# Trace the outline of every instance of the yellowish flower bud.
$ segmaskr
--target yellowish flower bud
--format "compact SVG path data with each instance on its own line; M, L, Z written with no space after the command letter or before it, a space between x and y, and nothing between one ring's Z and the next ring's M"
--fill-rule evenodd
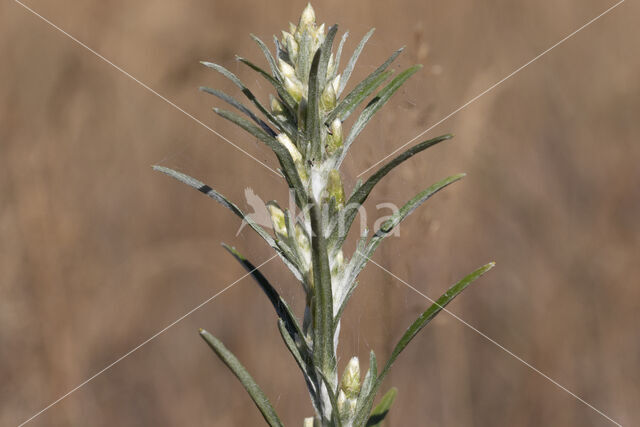
M273 225L274 230L276 234L280 237L286 238L288 235L286 225L284 212L274 203L270 202L266 204L269 211Z
M279 100L272 96L271 97L271 108L272 112L276 115L280 115L284 114L284 107Z
M340 119L336 118L330 125L326 139L326 150L327 154L331 156L337 152L343 145L343 136L341 123Z
M315 25L315 13L313 8L310 3L308 3L301 15L299 27L310 27Z
M341 382L341 391L343 391L347 398L357 398L360 391L360 372L359 361L357 357L352 357L348 363L343 374Z
M296 78L295 71L295 69L289 64L280 58L278 58L278 67L282 75L286 78Z
M287 32L283 31L283 42L287 49L290 59L294 64L297 60L299 50L299 46L292 34Z
M327 84L321 96L320 102L320 106L322 110L326 112L330 111L334 109L336 105L336 94L333 88L332 84Z
M289 137L284 133L279 133L276 138L289 152L294 162L302 161L302 157L300 153Z
M338 395L337 402L337 407L339 414L343 414L346 408L347 404L347 398L345 394L342 390L340 390Z
M304 231L300 225L296 223L295 230L295 237L298 250L303 259L308 271L310 269L312 257L311 252L311 247L309 239Z
M336 94L338 94L340 85L340 79L341 75L339 73L333 80L331 83Z
M290 78L285 76L284 86L287 91L293 98L296 102L300 102L303 97L304 93L304 89L302 83L294 76Z
M276 138L289 152L300 177L305 183L308 177L305 167L304 169L304 162L302 156L300 152L291 140L285 133L280 133Z

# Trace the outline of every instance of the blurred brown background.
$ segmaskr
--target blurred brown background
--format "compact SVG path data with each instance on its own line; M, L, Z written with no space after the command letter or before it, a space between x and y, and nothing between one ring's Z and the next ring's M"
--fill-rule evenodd
M284 185L276 176L14 2L0 3L0 425L12 426L23 421L244 274L219 245L220 240L235 245L258 264L272 254L247 228L236 238L239 221L221 206L149 168L156 163L192 173L247 209L243 190L249 186L265 199L286 199ZM640 425L640 290L637 270L640 253L640 123L638 3L628 1L425 135L423 139L451 131L457 138L415 158L386 178L367 206L389 201L399 204L445 175L465 171L469 177L432 199L403 224L400 237L385 241L374 260L434 298L456 279L491 259L498 266L449 306L454 313L623 425ZM348 53L370 26L378 29L361 58L351 84L373 70L395 47L408 46L396 69L419 62L425 65L359 138L345 164L347 190L351 189L357 174L615 3L608 1L407 1L381 2L315 1L318 20L350 30ZM287 425L299 425L311 409L302 379L280 339L270 305L250 279L245 279L32 421L33 426L245 426L262 425L262 419L241 386L199 338L196 329L205 326L234 350L266 391ZM266 40L297 19L305 3L290 1L62 1L30 0L30 7L271 166L277 166L272 155L260 143L214 116L209 109L218 101L195 90L203 84L240 95L225 79L197 62L210 59L231 69L265 99L268 84L233 60L236 53L265 63L248 35L251 31ZM392 426L606 426L612 423L447 314L440 315L403 353L385 384L401 389L389 421ZM383 364L397 338L429 302L371 264L347 311L342 333L341 366L355 353L365 360L371 347ZM284 267L276 259L263 269L298 309L303 295Z

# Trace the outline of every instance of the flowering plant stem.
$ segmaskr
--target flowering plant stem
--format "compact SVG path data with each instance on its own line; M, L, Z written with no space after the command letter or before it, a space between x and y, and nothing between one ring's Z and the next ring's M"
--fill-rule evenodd
M350 146L372 118L407 79L421 68L413 66L395 75L387 69L403 49L397 51L346 95L342 96L357 61L373 30L367 33L358 45L341 75L338 71L347 32L341 39L336 52L331 51L338 27L317 26L312 6L307 5L298 23L283 31L281 39L275 38L276 52L275 57L259 38L252 36L264 53L270 69L270 73L244 58L237 59L257 72L273 86L276 94L266 108L235 75L220 65L208 62L202 64L220 73L233 82L265 118L260 117L235 98L216 89L200 88L227 103L244 115L216 108L214 112L237 125L264 143L274 151L280 166L280 171L294 197L299 213L292 209L281 209L275 201L266 204L274 230L273 236L237 206L209 186L183 173L161 166L154 168L200 191L225 206L257 232L277 254L300 282L306 294L305 312L301 322L263 274L234 248L223 244L232 256L252 275L275 309L278 328L306 383L315 413L302 422L305 427L331 426L348 427L377 426L385 419L398 391L392 387L374 409L373 405L378 391L397 357L424 326L473 281L493 267L493 262L481 267L455 284L420 316L402 336L379 374L374 351L370 352L368 370L362 380L358 357L350 359L341 377L338 376L337 351L342 313L357 284L357 278L380 243L411 213L434 194L462 178L464 174L450 176L425 189L390 216L372 236L364 230L350 259L344 257L342 246L358 211L377 183L393 169L414 155L452 137L445 135L417 144L389 161L364 182L358 182L347 199L345 194L339 169ZM201 329L200 335L241 382L270 426L284 425L267 397L235 356L216 337ZM375 95L363 108L348 134L343 133L342 123L377 90Z

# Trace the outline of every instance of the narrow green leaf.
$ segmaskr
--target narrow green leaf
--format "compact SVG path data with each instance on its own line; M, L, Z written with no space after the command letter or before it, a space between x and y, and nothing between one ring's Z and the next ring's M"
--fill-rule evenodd
M455 182L463 178L467 174L461 173L462 174L453 175L442 180L431 186L417 195L403 206L400 210L389 219L383 223L372 239L385 237L389 233L402 221L423 203L436 193Z
M329 77L329 81L332 81L339 72L339 69L341 58L342 53L344 45L349 35L349 31L346 31L343 35L339 44L338 47L335 57L334 62L334 68L333 72Z
M392 72L390 71L384 71L370 80L363 81L361 86L357 87L348 95L338 105L330 114L327 118L326 123L331 123L337 116L341 121L345 121L358 106L386 80L391 76Z
M297 61L296 74L299 80L304 83L308 82L310 67L312 58L316 52L312 52L311 50L313 43L311 39L311 35L309 34L308 30L305 30L302 35L302 39L299 45L300 49L299 49Z
M353 292L357 285L356 278L365 266L381 242L390 234L392 230L418 207L436 193L455 182L461 179L466 174L458 174L444 179L424 190L408 202L376 231L364 250L359 245L347 266L347 270L343 279L345 283L351 284L351 288L347 292L346 297L341 303L339 314L344 309L343 305L347 303L348 298Z
M278 416L275 410L262 390L244 367L233 354L226 348L222 342L206 331L201 328L200 334L210 347L235 375L242 384L262 414L266 422L273 427L282 427L283 425Z
M312 403L317 412L321 408L322 402L319 397L317 380L313 374L314 370L308 357L303 356L294 340L290 334L285 323L282 319L278 319L278 328L286 345L303 374L311 399Z
M338 29L338 25L334 24L329 28L324 41L320 49L322 53L321 54L318 73L319 77L318 79L322 89L327 82L328 63L331 55L333 43L336 34Z
M222 243L223 247L249 272L268 298L275 310L277 315L284 323L288 332L294 340L298 340L303 343L306 343L298 322L290 308L284 299L279 294L262 273L256 267L234 248Z
M292 117L296 118L297 103L280 82L275 79L265 71L247 59L240 57L235 58L240 62L248 66L252 69L257 72L266 79L269 83L273 85L277 92L285 107Z
M419 332L448 304L468 286L478 278L494 267L495 263L491 262L481 267L465 277L447 290L444 294L423 313L417 319L407 330L395 347L389 359L380 374L367 400L372 403L376 393L393 364L399 355ZM356 414L356 420L364 421L368 413L362 410Z
M285 252L277 243L269 233L256 223L251 217L247 215L239 208L225 197L206 184L190 176L166 167L155 165L152 170L161 172L203 193L233 212L237 216L243 220L271 247L276 251L283 261L292 272L298 280L302 280L302 276L295 264L295 259L290 254Z
M346 307L347 302L351 296L358 284L356 279L360 271L366 263L367 259L362 259L366 251L368 231L366 228L362 232L360 237L358 240L352 259L348 262L341 281L338 285L338 302L337 300L338 309L334 316L334 329L341 318L343 312Z
M448 289L444 294L423 313L417 319L407 330L395 347L388 361L380 374L378 381L381 382L384 378L400 353L404 350L411 340L448 304L474 281L490 270L495 266L495 262L490 262L466 276Z
M377 183L393 169L414 155L441 142L452 138L452 135L447 134L420 143L410 148L394 158L379 169L362 184L358 186L348 200L345 206L357 207L363 204L367 200L368 196ZM330 240L333 247L341 247L358 212L357 209L350 209L345 211L344 219L342 225L343 231L337 227L333 230Z
M315 364L327 375L334 371L336 362L333 355L333 309L331 279L326 240L322 230L323 219L321 206L313 201L310 211L311 226L313 234L311 238L312 247L314 290L313 294L314 304L314 343L317 347L314 351Z
M416 65L404 71L396 76L388 85L383 88L367 106L360 115L352 127L348 137L346 139L339 163L343 160L351 144L364 128L369 121L373 116L390 98L401 86L407 79L422 67L421 65Z
M229 111L214 108L213 111L226 119L236 124L269 146L275 153L279 161L290 188L295 189L296 197L299 206L304 206L306 201L306 193L291 156L288 150L274 138L269 135L260 128L249 121Z
M398 392L397 388L393 387L384 395L379 404L375 407L370 415L366 425L366 427L381 427L382 423L389 411L396 397Z
M269 49L263 41L255 35L251 34L251 38L255 41L263 52L272 72L273 77L280 82L284 81L277 66L276 62Z
M218 72L233 82L242 92L258 109L270 122L280 130L285 131L282 125L273 115L273 114L262 105L251 91L244 85L240 79L224 67L214 63L203 61L200 63Z
M321 93L319 70L322 49L318 49L313 59L309 75L307 114L306 122L305 135L306 141L311 143L311 152L312 158L318 161L321 160L321 151L322 147L320 123L320 113L319 104Z
M340 84L339 89L337 95L340 95L344 89L351 75L359 56L363 49L365 45L374 32L376 28L372 28L369 32L367 32L356 48L352 56L348 62L342 75Z
M331 123L334 119L338 117L343 121L347 119L353 110L384 82L391 74L391 72L384 72L388 67L405 48L400 48L391 55L388 59L366 78L359 83L338 105L329 115L324 123Z
M199 90L206 93L213 95L221 99L231 105L237 109L242 112L250 118L257 124L266 132L270 135L275 137L277 134L264 121L259 118L250 110L241 103L234 98L228 95L221 91L214 89L206 87L200 87Z

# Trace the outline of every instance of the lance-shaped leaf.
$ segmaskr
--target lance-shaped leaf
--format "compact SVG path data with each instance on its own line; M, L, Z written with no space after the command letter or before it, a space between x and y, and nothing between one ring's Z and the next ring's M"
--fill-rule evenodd
M243 211L221 194L216 191L208 185L190 176L166 167L155 165L152 170L161 172L177 180L186 184L208 196L230 210L237 216L243 220L271 247L276 251L283 261L292 272L298 280L302 280L302 275L295 264L295 257L281 248L269 233L267 232L249 216L245 215Z
M296 116L296 109L298 104L280 82L275 79L265 71L247 59L240 57L235 58L240 62L248 66L261 75L270 83L273 85L288 112L294 121Z
M386 86L381 90L367 106L360 115L352 127L350 132L344 144L344 148L341 154L338 165L342 162L351 144L364 128L369 121L380 108L387 103L390 98L402 85L407 79L422 67L421 65L416 65L400 73Z
M417 319L407 330L395 347L389 359L385 365L367 399L367 404L372 405L376 393L379 387L388 373L391 367L399 355L419 332L442 310L457 296L474 281L494 267L495 263L491 262L481 267L465 277L452 286L425 311ZM357 420L364 421L369 413L364 406L356 416L356 426Z
M251 38L255 41L263 52L272 72L273 77L275 78L280 82L284 81L283 80L282 76L278 68L275 60L269 49L263 41L255 35L251 34Z
M336 76L339 72L339 67L342 53L344 45L349 35L349 31L346 31L343 35L337 49L334 61L334 68L332 74L328 76L328 81L332 81Z
M311 143L311 157L320 162L322 145L320 123L320 109L319 104L321 93L319 70L322 49L318 49L313 59L309 76L308 95L306 120L305 137L306 141Z
M229 111L215 108L212 110L222 117L236 124L269 146L276 155L278 159L290 188L294 190L296 194L296 200L299 206L304 206L306 202L306 193L292 158L288 150L282 144L249 121Z
M397 395L398 390L393 386L383 397L378 405L375 407L370 415L366 425L366 427L381 427L382 423L389 411Z
M322 230L323 219L321 206L314 200L310 210L311 227L313 235L311 236L314 286L313 290L314 308L314 347L314 362L326 375L330 375L335 369L336 362L334 358L333 347L333 309L330 268L329 264L326 240Z
M334 228L330 239L332 247L341 247L358 212L357 208L364 203L377 183L393 169L414 155L441 142L452 138L452 135L447 134L419 143L405 151L387 163L378 170L362 184L357 186L345 205L351 208L344 211L344 217L339 225L342 229L338 227Z
M201 336L218 356L229 368L240 381L258 408L269 425L273 427L282 427L283 425L278 416L275 410L264 393L244 367L233 354L224 346L222 342L202 328L200 331Z
M314 369L309 358L302 355L296 343L290 334L285 323L282 319L278 319L278 328L286 345L303 374L314 408L318 412L322 405L322 403L318 392L319 388L317 378L313 375Z
M377 230L363 251L360 244L357 248L347 267L347 271L343 278L344 283L350 286L339 308L338 313L342 313L350 295L353 293L357 285L356 278L368 262L383 239L389 235L393 229L423 203L436 193L448 186L464 177L466 174L458 174L446 178L431 186L417 195L403 206L402 208L381 225L380 229ZM338 317L333 321L338 321Z
M225 68L217 64L205 61L201 61L201 64L218 72L233 82L242 92L274 126L276 126L279 130L284 131L282 124L274 117L272 113L265 108L258 100L255 96L242 82L239 78Z
M307 28L303 33L301 37L302 39L299 45L300 48L298 53L297 64L295 68L297 77L300 81L304 83L308 82L311 60L316 53L311 51L313 45L312 38Z
M405 48L401 48L393 53L388 59L366 78L359 83L338 105L328 116L324 123L331 123L335 118L339 118L343 121L346 120L354 109L372 93L391 75L390 71L384 72L389 66Z
M340 95L344 89L349 79L357 61L359 56L363 49L365 45L374 32L376 28L372 28L369 32L365 34L365 35L356 48L352 56L348 62L342 75L340 85L338 90L337 95Z
M324 41L320 49L321 50L321 54L318 73L318 79L322 87L326 84L327 80L328 65L332 50L333 42L338 29L338 25L334 24L329 28Z
M241 103L234 98L221 91L214 89L206 87L200 87L199 90L206 93L213 95L221 99L234 107L245 114L261 127L264 131L271 135L275 137L277 135L275 131L268 126L269 125L259 118L250 110Z
M222 243L222 245L253 277L270 301L274 308L278 317L283 321L290 336L295 340L299 340L301 343L306 345L306 341L298 323L293 313L288 305L266 278L257 268L234 248Z

